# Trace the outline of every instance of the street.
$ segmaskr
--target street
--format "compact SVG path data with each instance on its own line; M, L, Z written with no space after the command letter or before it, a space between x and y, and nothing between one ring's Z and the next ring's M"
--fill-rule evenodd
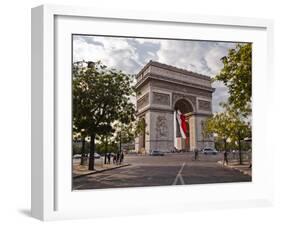
M224 167L216 162L223 159L222 154L214 155L207 155L199 154L199 160L194 161L194 157L193 153L170 153L163 156L154 156L144 155L146 156L128 155L125 156L125 163L129 163L130 166L125 167L73 179L73 189L93 189L110 188L133 187L155 186L168 185L195 184L217 183L236 182L247 182L251 181L251 176L245 175L238 171Z

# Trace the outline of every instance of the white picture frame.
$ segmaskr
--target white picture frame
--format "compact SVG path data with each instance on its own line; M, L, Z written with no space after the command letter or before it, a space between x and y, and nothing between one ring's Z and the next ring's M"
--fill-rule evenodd
M165 13L139 12L95 9L79 7L48 5L44 5L32 9L32 187L32 195L31 210L32 216L42 220L49 220L138 214L181 211L202 209L244 207L271 205L273 201L273 178L267 176L273 167L272 163L273 153L267 149L269 137L264 138L267 128L265 124L258 124L267 116L268 110L264 110L260 102L267 103L266 109L270 109L271 101L267 101L271 94L273 47L273 24L272 20L245 18L205 16ZM253 182L244 184L237 183L214 185L188 185L172 187L138 188L98 190L76 192L71 189L70 153L69 144L66 140L69 136L70 120L69 102L62 108L59 104L63 100L70 99L70 87L62 83L69 84L71 76L70 69L66 64L71 64L71 47L67 41L70 33L92 33L88 25L95 25L99 34L122 34L126 36L142 34L143 37L155 37L155 28L159 27L159 35L163 35L160 26L169 26L170 29L162 29L166 36L181 38L253 42L253 150L257 150L253 157ZM108 199L121 205L109 207L103 203L105 194ZM180 33L188 27L194 29L187 37ZM77 200L85 200L83 206L76 207ZM142 31L127 28L132 25L136 27L140 26ZM61 139L56 139L61 134L69 134ZM121 30L115 28L114 23L120 25ZM263 155L261 150L266 150L268 155ZM204 30L208 29L208 38ZM266 92L256 92L262 89ZM69 152L69 156L63 157ZM99 26L102 22L104 26ZM59 72L60 76L56 76Z

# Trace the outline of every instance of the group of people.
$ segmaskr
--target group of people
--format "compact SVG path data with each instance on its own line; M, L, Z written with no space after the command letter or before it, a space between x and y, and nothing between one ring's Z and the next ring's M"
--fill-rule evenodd
M106 153L105 155L105 159L104 163L107 164L111 164L111 157L112 159L113 164L115 164L119 165L123 163L124 159L124 153L122 150L121 152L117 152L117 154L113 153Z

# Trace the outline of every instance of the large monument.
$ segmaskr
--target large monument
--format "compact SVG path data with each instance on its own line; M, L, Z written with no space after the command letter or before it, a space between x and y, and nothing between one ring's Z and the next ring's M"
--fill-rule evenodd
M211 78L209 77L171 66L151 61L138 73L136 86L137 92L137 116L138 120L144 120L146 125L146 132L137 137L135 143L136 151L149 153L153 150L166 151L170 151L176 149L174 148L188 151L196 148L200 149L204 147L213 147L214 143L212 137L205 137L202 131L205 120L212 115L212 94L215 90L211 86ZM184 139L180 132L180 124L176 116L178 113L184 115L186 120L187 130Z

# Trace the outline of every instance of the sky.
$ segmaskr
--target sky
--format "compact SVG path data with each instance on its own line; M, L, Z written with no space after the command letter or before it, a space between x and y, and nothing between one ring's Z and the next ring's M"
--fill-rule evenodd
M220 60L222 57L227 55L229 49L234 48L237 43L223 42L184 40L176 40L154 39L138 38L116 37L95 36L75 35L73 37L73 61L96 61L101 60L106 65L130 74L136 74L151 60L170 65L208 76L213 77L218 74L223 65ZM220 82L215 82L211 85L216 89L213 94L212 107L214 113L222 111L222 109L218 103L227 101L228 95L227 88Z

